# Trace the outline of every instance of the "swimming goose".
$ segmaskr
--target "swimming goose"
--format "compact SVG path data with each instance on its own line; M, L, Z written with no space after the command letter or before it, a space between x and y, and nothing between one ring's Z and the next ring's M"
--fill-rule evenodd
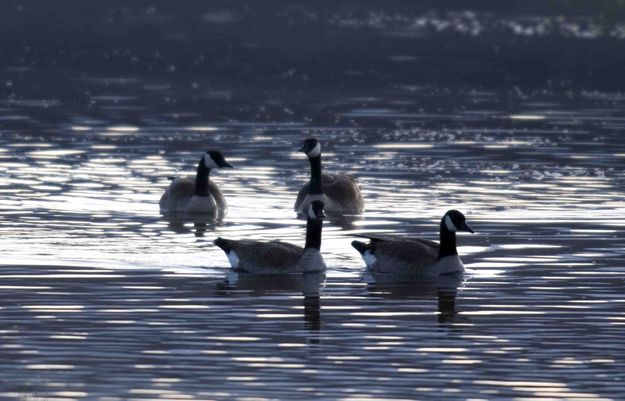
M435 242L420 238L364 236L371 240L368 244L358 241L352 241L352 245L361 255L369 271L380 274L413 275L433 276L437 275L464 272L465 268L457 253L456 246L456 231L475 232L467 225L465 217L462 213L456 210L450 210L442 217L440 225L440 243Z
M320 252L322 228L322 220L325 216L323 210L324 204L319 200L315 200L310 203L307 214L306 241L304 248L283 241L272 241L266 242L251 240L230 240L219 237L213 243L221 248L226 254L232 268L240 272L262 274L284 274L325 271L326 266Z
M160 199L159 204L161 213L183 212L192 213L223 213L227 208L226 200L216 184L209 180L211 170L224 167L233 168L219 151L209 150L204 154L199 162L195 179L191 177L181 177L174 179Z
M352 176L344 174L336 174L322 173L321 164L321 146L317 139L313 138L305 139L304 146L299 150L303 152L308 156L311 167L311 180L314 178L321 180L322 184L323 199L326 212L333 213L337 213L358 214L363 212L364 208L364 202L356 178ZM297 213L304 213L312 199L309 194L310 181L302 186L297 197L294 208Z

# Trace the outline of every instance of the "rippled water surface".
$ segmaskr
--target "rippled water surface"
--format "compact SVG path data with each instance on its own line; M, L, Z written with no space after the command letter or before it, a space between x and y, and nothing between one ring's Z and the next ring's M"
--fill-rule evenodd
M625 138L625 91L566 86L522 87L506 81L489 87L480 84L448 85L381 68L379 74L363 65L339 66L342 77L363 76L363 85L351 80L308 83L299 65L268 78L259 73L255 81L216 79L191 72L180 74L164 60L165 72L114 73L24 65L15 59L5 66L0 112L0 398L17 400L278 399L443 399L526 399L619 400L625 390L625 203ZM292 211L295 194L308 175L308 162L296 149L311 134L323 142L325 170L357 174L367 204L364 215L325 223L322 251L328 266L327 276L249 278L229 272L227 258L212 242L215 237L277 239L303 244L305 224ZM375 232L436 238L439 218L451 207L463 211L476 234L459 235L459 251L470 272L463 277L399 282L366 276L358 253L349 245L357 234ZM224 219L165 219L158 213L158 201L172 175L192 175L203 150L221 148L235 169L212 174L228 200L229 210ZM376 35L397 45L382 57L389 66L409 62L409 46L395 43L399 29L426 36L442 17L425 14L422 26L393 14L359 14L340 11L326 23L344 35ZM501 19L462 14L461 22L450 19L451 29L471 36L458 25L467 18L488 31L528 17ZM302 10L278 14L292 25L319 18ZM221 11L201 16L208 23L229 24L240 15ZM605 35L616 41L621 25L615 23ZM544 20L531 18L533 30Z

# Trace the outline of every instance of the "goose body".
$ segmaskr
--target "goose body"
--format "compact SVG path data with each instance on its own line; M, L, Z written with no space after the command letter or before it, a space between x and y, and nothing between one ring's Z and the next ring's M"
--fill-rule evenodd
M237 271L256 274L289 274L309 272L325 272L326 266L320 251L323 212L323 203L317 199L311 203L307 215L306 243L304 247L281 241L271 241L267 242L252 240L231 240L219 237L213 242L224 251L232 268Z
M159 205L161 213L175 213L179 212L188 213L225 213L227 206L225 198L217 185L209 179L211 170L224 167L232 167L218 151L208 151L199 162L195 178L189 177L180 177L173 180L159 201Z
M266 242L251 240L230 240L219 237L213 242L225 252L233 269L240 272L259 274L291 274L309 272L320 272L325 271L326 265L318 249L306 249L296 245L281 241L272 241Z
M370 240L369 244L353 240L352 245L361 255L368 269L371 273L396 275L434 276L438 275L464 272L465 268L456 250L456 231L463 231L474 232L466 223L464 215L456 210L450 210L443 216L440 226L440 243L435 242L420 238L407 238L388 236L364 236Z
M300 150L307 154L311 167L311 179L315 178L321 181L321 191L323 194L324 207L326 212L352 214L361 214L364 210L364 201L359 188L356 178L352 175L333 173L322 173L321 166L321 145L316 139L312 138L306 140L304 147ZM297 213L304 213L313 199L310 196L309 190L311 183L310 181L303 185L299 192L295 202L294 208Z
M227 203L219 187L214 182L209 181L208 186L209 196L199 196L195 195L195 178L189 177L178 177L173 180L170 185L162 196L159 203L161 213L174 212L203 213L209 213L213 211L223 211L227 209Z

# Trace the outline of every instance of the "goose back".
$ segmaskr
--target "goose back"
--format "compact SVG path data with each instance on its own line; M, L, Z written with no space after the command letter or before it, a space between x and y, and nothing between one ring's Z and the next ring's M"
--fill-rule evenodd
M380 237L370 237L371 242L366 244L366 248L362 254L366 261L369 260L368 266L369 270L375 273L384 274L397 274L430 275L437 274L436 270L436 266L438 259L439 247L438 243L420 238Z

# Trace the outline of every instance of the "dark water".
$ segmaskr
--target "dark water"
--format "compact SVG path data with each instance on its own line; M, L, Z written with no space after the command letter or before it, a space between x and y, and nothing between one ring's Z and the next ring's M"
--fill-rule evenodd
M581 1L576 8L545 9L537 5L501 10L497 5L479 1L469 12L447 4L413 6L391 1L388 8L298 4L288 7L272 2L264 8L238 2L173 9L159 2L131 7L109 2L91 10L14 1L2 13L0 105L0 398L9 400L286 399L397 400L420 399L516 399L619 400L625 390L625 249L625 171L625 85L622 76L624 29L618 8L596 9ZM323 141L326 169L358 175L368 209L362 218L326 223L322 251L329 267L326 276L252 278L229 273L225 255L210 242L217 236L304 241L304 225L292 211L295 193L308 174L307 160L295 149L310 134ZM363 275L360 257L349 245L355 234L372 231L437 238L437 220L449 208L462 209L477 235L461 235L459 251L471 272L463 278L408 282L386 282ZM236 169L214 174L229 202L229 214L221 221L167 221L158 214L158 201L171 175L192 174L202 151L220 147Z

